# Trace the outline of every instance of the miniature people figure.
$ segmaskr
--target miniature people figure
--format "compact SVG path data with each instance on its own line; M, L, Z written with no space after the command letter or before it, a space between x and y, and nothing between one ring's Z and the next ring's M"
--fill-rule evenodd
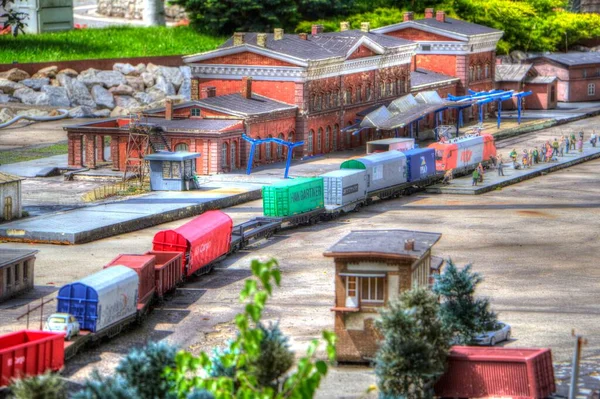
M509 157L513 159L513 161L516 161L517 156L517 152L516 149L514 149L510 152Z
M449 184L453 177L453 169L449 169L449 170L445 172L444 177L442 183L443 184Z
M537 164L539 163L539 152L536 146L533 151L533 155L534 163Z
M580 136L577 141L577 148L578 152L582 152L583 150L583 136L581 133Z
M479 175L478 168L477 168L473 171L472 176L472 186L476 186L480 176Z
M533 151L534 150L530 149L528 151L528 158L529 166L533 165L534 163Z
M552 146L548 145L546 148L546 162L551 162L553 153L554 153L554 150Z
M564 156L565 144L564 136L563 138L562 136L559 142L559 156L562 157Z
M522 156L522 160L523 168L526 169L528 165L528 153L526 149L524 149L523 152Z
M574 133L572 133L570 138L571 146L570 144L571 148L571 149L575 150L576 146L576 137Z
M570 149L570 141L568 137L562 136L562 138L564 141L565 146L565 150L566 154L568 154Z
M552 147L553 151L552 156L558 155L559 149L559 143L557 139L555 137L554 140L552 143Z
M502 155L500 154L497 159L497 166L498 176L504 176L503 167L503 162Z
M594 148L595 146L596 148L597 139L597 137L594 131L591 136L590 142Z
M477 169L479 173L479 182L483 182L484 170L482 163L479 163L477 167Z
M517 170L521 168L521 165L515 160L513 160L513 169Z

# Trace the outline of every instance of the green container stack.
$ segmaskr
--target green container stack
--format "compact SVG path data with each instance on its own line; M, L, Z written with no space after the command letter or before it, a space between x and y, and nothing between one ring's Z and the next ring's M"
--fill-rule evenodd
M274 217L286 217L316 210L324 207L323 178L318 177L312 178L299 178L286 180L280 183L262 188L263 206L264 215Z

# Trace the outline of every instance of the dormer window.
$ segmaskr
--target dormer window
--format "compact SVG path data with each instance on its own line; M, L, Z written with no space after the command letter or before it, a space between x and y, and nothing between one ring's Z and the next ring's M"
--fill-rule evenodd
M201 110L198 108L192 108L191 111L191 116L194 117L200 117L201 115Z

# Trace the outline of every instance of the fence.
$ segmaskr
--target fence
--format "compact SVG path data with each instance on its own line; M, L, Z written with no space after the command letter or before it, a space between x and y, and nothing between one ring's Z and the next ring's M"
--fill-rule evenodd
M138 194L142 192L149 191L149 181L140 182L139 180L131 180L133 181L128 181L116 183L116 184L98 187L82 195L83 202L92 202L104 199L112 196L121 195L131 195Z

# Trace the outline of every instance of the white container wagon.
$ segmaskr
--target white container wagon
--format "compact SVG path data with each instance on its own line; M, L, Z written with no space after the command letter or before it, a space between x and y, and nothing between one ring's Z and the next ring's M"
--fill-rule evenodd
M344 161L339 168L343 169L354 169L365 170L367 175L367 190L368 194L407 182L407 160L405 155L399 151L390 151L370 155L360 158Z
M340 211L348 212L354 209L366 200L367 190L367 176L365 170L347 169L341 169L321 175L324 181L324 201L326 210L332 210L340 208Z

